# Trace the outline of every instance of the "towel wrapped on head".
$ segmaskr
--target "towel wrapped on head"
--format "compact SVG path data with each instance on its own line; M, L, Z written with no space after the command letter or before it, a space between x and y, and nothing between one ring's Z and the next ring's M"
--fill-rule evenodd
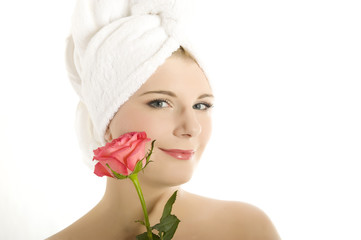
M202 68L201 63L188 39L187 32L191 18L191 0L78 0L75 9L72 19L71 35L68 39L66 60L69 77L74 88L80 99L77 111L77 120L76 124L80 146L85 154L86 163L91 163L93 149L105 144L104 136L108 125L121 105L128 100L168 57L181 46L194 58Z

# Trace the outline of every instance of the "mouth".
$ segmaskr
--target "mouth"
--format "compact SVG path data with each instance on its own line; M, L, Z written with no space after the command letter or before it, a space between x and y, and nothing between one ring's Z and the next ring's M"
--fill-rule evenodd
M190 160L193 156L195 152L194 150L188 150L172 149L168 149L158 148L161 150L171 156L177 159L182 160Z

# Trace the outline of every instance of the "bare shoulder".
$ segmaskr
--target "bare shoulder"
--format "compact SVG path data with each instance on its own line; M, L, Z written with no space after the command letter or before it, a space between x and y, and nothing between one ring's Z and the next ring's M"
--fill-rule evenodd
M270 219L266 214L266 213L257 207L246 203L240 202L225 202L219 204L224 205L224 218L228 218L228 221L236 228L234 228L237 232L239 234L246 236L245 239L276 240L280 239L280 238L273 224Z
M93 226L99 226L100 224L96 225L94 221L94 218L92 218L93 214L91 211L64 229L46 239L47 240L65 240L86 239L90 240L95 239L100 239L97 230L97 228Z
M66 228L45 239L46 240L72 240L79 239L79 236L76 235L76 231L74 231L73 224Z
M67 235L67 230L63 230L45 239L46 240L59 240L70 239L68 233Z
M215 226L212 228L208 228L207 231L214 229L219 233L221 233L223 239L236 239L269 240L279 240L280 238L273 224L268 216L260 209L250 204L236 201L227 201L219 200L203 197L188 193L190 198L193 198L196 211L203 216L207 216L207 226Z

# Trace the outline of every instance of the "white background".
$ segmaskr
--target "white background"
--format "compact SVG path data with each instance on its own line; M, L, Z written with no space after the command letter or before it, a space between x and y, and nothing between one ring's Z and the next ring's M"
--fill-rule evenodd
M243 201L256 205L269 215L283 239L302 240L338 239L360 240L361 213L360 178L361 142L361 8L357 1L342 0L265 1L207 1L199 15L203 39L199 49L207 60L216 97L213 138L192 181L184 187L190 191L214 198ZM0 239L43 239L67 226L91 209L103 195L105 179L97 177L82 163L74 129L75 109L78 101L66 75L64 63L64 48L74 1L21 0L0 2L0 81Z

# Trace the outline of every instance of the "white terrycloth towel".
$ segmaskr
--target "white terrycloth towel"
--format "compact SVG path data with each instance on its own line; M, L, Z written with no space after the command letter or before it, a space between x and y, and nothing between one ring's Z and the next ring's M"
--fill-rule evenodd
M197 61L202 68L202 64L187 39L187 29L191 20L190 1L186 0L78 0L75 9L72 20L71 34L67 43L67 67L72 84L80 99L77 111L77 128L80 145L82 149L86 154L86 161L90 163L93 149L105 144L104 136L107 126L120 106L132 96L139 88L171 54L181 46L189 52Z

